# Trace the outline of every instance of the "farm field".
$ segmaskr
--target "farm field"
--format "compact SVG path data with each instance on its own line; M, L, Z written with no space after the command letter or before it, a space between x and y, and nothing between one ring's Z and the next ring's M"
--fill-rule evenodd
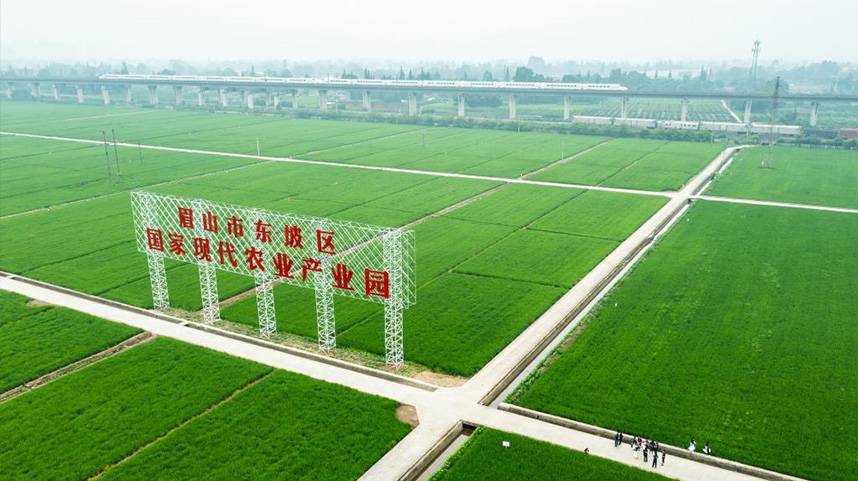
M534 409L654 439L677 446L685 446L691 438L712 444L714 455L814 480L845 481L858 469L858 459L842 447L858 443L858 419L852 414L858 406L858 365L853 352L858 336L854 321L858 306L858 256L853 255L858 231L858 217L848 214L698 201L633 271L600 303L581 336L528 380L513 398L513 402Z
M572 188L504 185L491 181L437 177L326 166L268 162L223 165L220 158L159 151L154 173L141 173L139 182L92 180L103 187L83 192L74 184L42 190L62 193L51 199L40 199L36 186L54 181L50 175L32 180L23 174L31 167L55 170L58 183L68 183L76 168L94 180L105 159L98 147L53 151L52 145L68 149L69 143L13 137L0 152L3 162L19 162L16 192L2 199L2 210L21 212L51 204L51 209L0 218L0 269L142 307L152 307L145 257L135 251L127 190L141 185L159 192L298 213L391 226L415 223L418 242L418 306L407 313L406 347L410 361L434 370L463 375L473 374L665 202L664 198L590 192ZM339 345L383 354L381 312L372 305L337 300ZM280 331L315 339L312 291L276 288ZM190 312L200 309L197 267L168 262L171 305ZM251 325L257 322L254 296L224 305L223 319ZM197 113L179 115L171 128L169 119L154 122L158 140L174 137L176 142L187 140L178 132L192 124ZM222 273L217 277L222 301L253 288L253 279ZM426 129L426 145L482 132L452 129ZM378 163L395 139L404 138L406 146L424 140L407 131L380 141ZM494 161L488 143L476 148L461 139L444 141L468 150L467 159L485 149L485 166ZM373 156L362 146L376 142L370 139L365 143L329 150L340 161L347 161L352 148L361 156ZM22 108L16 122L50 130L51 123ZM42 106L61 110L61 118L87 117L84 122L104 121L86 107L78 114L64 111L76 106ZM151 111L138 110L139 115L116 115L146 135L142 121ZM135 148L128 155L120 151L120 168L132 178ZM327 127L347 124L349 129L388 127L384 125L318 121ZM467 199L472 203L439 217L433 213ZM549 265L563 250L565 266L563 272L553 272ZM501 265L503 259L526 248L513 265ZM567 153L591 144L589 138L578 144L566 144ZM19 157L29 147L34 153L31 164ZM214 137L223 133L220 127L205 132ZM230 116L212 116L218 122L226 122ZM154 112L172 120L171 112ZM152 152L142 152L145 164ZM537 152L541 137L532 145Z
M673 142L657 140L631 139L616 139L581 155L567 162L560 162L531 177L538 180L662 191L671 190L678 190L691 178L717 156L724 146L719 144L707 144L688 142Z
M171 429L225 398L231 393L270 372L268 368L221 354L162 338L140 345L74 373L60 378L40 388L0 404L0 460L6 479L86 479L125 457L137 448L158 438Z
M103 480L220 480L229 481L237 479L270 480L330 480L357 479L400 439L409 432L411 427L395 418L396 402L282 371L276 371L210 413L194 421L140 452L128 461L108 470Z
M751 199L832 206L837 207L858 208L858 151L836 150L776 147L770 168L759 167L767 151L766 147L741 150L728 168L708 189L708 194Z
M4 467L4 479L87 479L102 472L106 479L246 479L356 479L411 429L395 418L395 402L269 368L161 337L104 360L78 372L68 374L40 388L0 404L0 462ZM338 419L336 426L319 429L330 415Z
M27 307L28 298L5 292L0 292L0 309L4 318L0 323L0 392L4 392L37 378L54 370L117 344L140 332L138 329L100 319L81 313L58 307Z
M515 481L526 479L533 481L603 481L607 480L640 481L666 481L668 478L649 472L619 464L602 458L591 456L559 446L508 433L480 427L470 438L431 479L431 481ZM510 446L506 449L502 445L502 441L510 441Z

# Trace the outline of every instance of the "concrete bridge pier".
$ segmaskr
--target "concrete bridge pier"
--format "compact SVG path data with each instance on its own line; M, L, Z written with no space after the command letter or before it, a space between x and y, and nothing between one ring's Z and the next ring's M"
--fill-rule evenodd
M133 102L132 87L131 85L126 85L125 88L125 102L128 104L132 104Z
M76 93L77 103L81 104L84 103L84 94L83 89L81 85L76 85L75 87Z
M280 101L280 92L278 91L271 91L270 94L271 102L271 106L273 110L277 110L279 109Z
M7 99L11 99L12 97L12 83L7 83L5 89L5 95Z
M743 121L744 124L749 125L751 121L752 100L751 99L747 99L745 105Z
M809 123L809 126L813 127L817 127L818 118L818 114L819 102L812 102L811 107Z
M319 100L319 106L320 110L325 111L327 110L327 90L318 90Z
M183 103L183 90L182 86L175 86L173 87L174 91L175 101L174 100L175 106L181 106Z
M254 102L253 93L249 91L245 90L244 92L243 90L243 96L248 110L253 110L254 108Z
M626 119L628 114L628 97L624 96L621 99L620 118L622 119Z
M110 92L107 86L101 86L101 91L104 105L109 105L111 101L110 96Z
M516 94L510 94L508 98L509 116L509 120L515 120L517 113L517 101Z
M566 122L572 119L571 111L572 103L572 99L571 95L564 95L564 109L563 118Z
M227 93L226 89L221 88L218 92L219 92L219 97L220 103L223 108L226 108L228 105Z
M59 89L57 84L55 83L56 84L52 84L52 92L53 98L55 101L59 101L60 97L59 96Z
M40 86L38 82L35 82L31 83L31 94L34 98L38 100L40 97Z
M158 105L159 101L157 93L157 86L155 85L150 85L146 87L148 90L149 104L153 106Z
M688 111L688 107L689 101L688 97L683 97L681 103L681 119L682 123L687 121Z
M408 116L415 116L418 114L417 99L417 94L412 92L408 94Z
M299 94L299 90L296 89L292 91L291 101L292 109L297 110L299 107L299 100L298 102Z
M458 97L458 117L464 118L465 116L465 97L463 93L459 93L457 97Z
M363 109L367 112L371 112L372 110L371 100L370 93L369 91L363 91L362 94L362 103Z

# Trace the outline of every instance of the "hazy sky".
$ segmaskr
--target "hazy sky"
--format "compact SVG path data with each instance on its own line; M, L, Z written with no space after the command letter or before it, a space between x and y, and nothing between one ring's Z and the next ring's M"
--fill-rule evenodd
M266 59L449 59L453 60L522 59L534 54L550 59L654 60L659 59L749 59L752 41L759 37L763 43L762 60L858 60L858 0L714 0L702 2L687 0L605 0L577 1L435 0L420 2L404 0L207 1L155 0L0 0L0 56L4 62L26 59L95 60L185 59L189 60Z

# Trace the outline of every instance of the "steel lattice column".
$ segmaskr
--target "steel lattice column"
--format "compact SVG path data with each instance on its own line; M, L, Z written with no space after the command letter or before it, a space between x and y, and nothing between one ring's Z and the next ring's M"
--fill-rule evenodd
M314 280L317 322L318 342L319 348L323 350L335 349L336 345L336 332L333 288L330 280L327 274L331 268L330 261L323 259L322 266L322 272L315 273Z
M383 255L385 267L389 274L389 296L384 305L385 358L388 365L398 368L402 365L404 359L403 336L403 321L402 314L404 302L402 288L402 265L401 261L402 249L402 239L400 231L393 231L384 235L383 244Z
M202 311L204 322L209 323L213 323L220 320L218 290L216 273L216 269L213 265L206 263L199 263L199 270L200 286L202 305Z
M163 311L169 307L169 298L165 266L163 256L153 253L147 255L151 287L153 299L153 305L156 310Z
M256 277L256 293L260 335L264 337L268 337L277 331L276 317L273 290L273 280L267 275L261 274Z

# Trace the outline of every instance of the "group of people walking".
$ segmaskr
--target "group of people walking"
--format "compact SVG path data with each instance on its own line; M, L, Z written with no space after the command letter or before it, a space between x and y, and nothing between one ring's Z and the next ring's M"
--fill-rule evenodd
M635 459L638 459L642 452L643 463L649 463L651 457L651 466L656 469L659 464L659 454L661 454L661 464L663 467L666 457L666 451L660 448L658 442L651 440L646 440L638 436L635 436L629 440ZM619 431L615 434L614 447L620 447L623 443L625 435Z
M696 452L697 448L696 440L692 438L688 447L688 449L691 453ZM709 443L710 442L706 441L702 450L703 454L710 455L712 451Z

